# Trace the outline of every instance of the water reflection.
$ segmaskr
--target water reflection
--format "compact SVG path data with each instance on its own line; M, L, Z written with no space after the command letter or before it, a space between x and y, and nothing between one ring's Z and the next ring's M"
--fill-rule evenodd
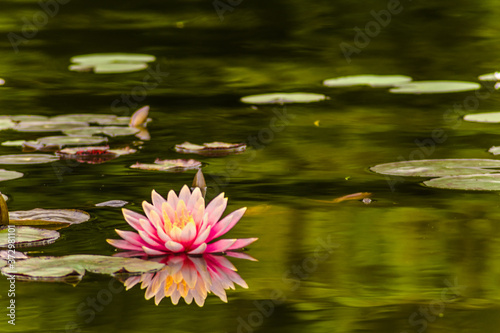
M228 260L226 256L218 255L206 254L202 256L191 256L184 254L150 258L141 258L157 262L164 263L165 267L157 272L128 277L123 282L127 290L140 283L141 289L146 289L145 298L148 300L154 297L157 306L163 298L170 297L173 304L177 305L182 296L188 305L194 300L197 305L202 307L209 293L212 293L220 298L222 301L227 302L226 290L231 289L235 290L235 284L247 289L248 285L236 272L236 267ZM227 256L256 261L253 257L240 252L228 252ZM139 252L120 253L119 256L136 256Z

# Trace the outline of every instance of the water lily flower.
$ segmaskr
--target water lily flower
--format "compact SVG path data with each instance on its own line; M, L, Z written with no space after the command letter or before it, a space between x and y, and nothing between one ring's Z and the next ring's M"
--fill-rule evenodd
M200 254L207 253L220 253L245 247L257 240L257 238L231 239L223 239L211 242L215 239L227 233L240 219L246 211L246 207L237 210L220 219L227 205L227 200L222 193L214 199L205 207L205 201L199 188L195 188L192 193L186 184L177 196L173 190L169 191L167 201L153 189L152 194L152 205L144 200L143 207L146 216L127 209L122 209L126 221L138 232L115 230L123 240L107 239L108 243L120 249L136 251L142 251L152 256L174 253Z
M244 280L236 273L237 269L228 259L222 256L209 254L205 254L201 257L194 257L183 254L156 258L152 261L158 261L167 265L158 272L150 273L146 273L139 276L132 276L123 282L127 290L131 289L134 285L141 283L141 289L146 289L145 298L149 300L154 297L157 306L163 298L170 297L173 304L177 305L182 296L188 305L194 300L197 305L202 307L209 293L212 293L220 298L222 301L227 302L226 289L235 289L235 283L246 289L248 286ZM250 257L245 259L256 260Z

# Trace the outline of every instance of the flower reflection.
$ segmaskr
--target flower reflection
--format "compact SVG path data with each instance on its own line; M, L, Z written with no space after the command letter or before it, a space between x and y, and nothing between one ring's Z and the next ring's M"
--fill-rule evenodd
M227 302L226 290L231 289L235 289L236 284L246 289L248 286L244 280L236 273L237 269L225 256L208 254L195 257L184 254L153 258L151 260L165 264L164 268L158 272L129 277L124 282L127 291L137 284L141 282L141 289L146 289L145 298L149 300L154 296L156 305L160 303L163 298L170 297L173 304L177 305L182 296L188 305L194 300L197 305L202 307L209 293L212 293L219 297L222 301ZM252 257L243 253L228 252L227 255L243 259L256 260ZM134 253L121 253L120 256L132 256Z

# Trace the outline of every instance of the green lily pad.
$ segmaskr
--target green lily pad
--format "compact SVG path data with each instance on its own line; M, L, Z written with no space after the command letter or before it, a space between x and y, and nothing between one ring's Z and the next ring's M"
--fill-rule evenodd
M2 119L7 118L15 122L34 121L44 121L48 120L48 117L47 116L35 115L10 115L6 116L3 116L1 117Z
M478 78L479 80L484 81L500 81L500 72L493 72L495 73L491 73L480 75Z
M119 200L110 200L108 201L107 201L95 204L96 207L122 207L128 204L128 202L127 201Z
M129 117L117 117L113 119L97 119L96 122L97 124L102 125L114 125L118 126L123 125L129 125L131 118ZM148 118L148 122L149 121L152 119Z
M105 137L95 136L50 136L48 137L39 138L37 142L47 145L59 145L60 147L65 146L74 146L91 145L100 144L109 140Z
M423 94L446 93L451 93L468 91L477 90L481 88L480 84L474 82L456 81L416 81L398 85L390 90L391 93L406 94Z
M23 177L24 174L20 172L15 171L11 171L3 169L0 169L0 181L4 181L11 180Z
M37 164L48 163L53 162L58 160L58 157L54 155L44 154L16 154L12 155L0 155L0 164Z
M90 215L85 211L74 209L47 209L35 208L35 209L24 211L15 211L9 212L10 225L35 226L47 226L66 227L70 225L83 223L90 220Z
M156 60L155 56L150 55L146 54L138 54L116 53L98 53L94 54L91 54L75 56L69 60L74 63L87 64L112 63L143 63L152 62Z
M62 257L35 257L17 261L15 267L11 268L8 266L2 268L3 275L12 275L21 280L40 280L49 282L65 280L69 276L73 275L83 276L86 271L93 273L112 275L119 274L132 274L137 275L157 271L163 268L165 265L160 263L133 258L115 257L96 255L71 255Z
M1 143L2 146L10 146L14 147L19 146L23 146L23 144L27 141L23 140L9 140ZM35 142L37 141L32 141Z
M198 169L201 167L202 163L193 159L187 160L179 159L174 160L156 160L154 164L146 164L137 162L136 164L130 166L130 168L135 168L145 170L149 170L171 172L182 172L187 170Z
M47 230L24 226L15 226L15 232L9 233L9 227L3 227L0 231L0 248L4 248L8 247L9 239L13 240L16 248L23 247L30 247L47 245L52 243L60 237L59 231L51 230ZM12 230L12 226L10 229Z
M485 113L481 113L471 114L465 115L463 119L470 122L491 123L500 123L500 112L487 112Z
M245 151L247 146L243 143L229 143L219 142L205 143L202 145L193 144L189 142L183 142L185 143L175 145L176 152L186 154L197 154L205 156L225 156L231 154L236 154L241 153Z
M449 176L445 177L435 178L424 182L424 185L429 187L436 188L445 189L464 190L487 191L500 191L500 174L474 174L472 175Z
M88 126L88 123L84 122L78 122L74 121L70 122L58 122L51 120L45 121L26 121L20 122L13 127L14 130L22 132L51 132L62 131L74 128L78 128Z
M429 160L417 160L397 162L382 164L370 168L371 171L381 174L397 176L428 177L438 177L458 175L483 174L488 174L498 172L500 171L500 160L484 159L431 159Z
M52 122L53 121L60 122L78 122L93 123L97 123L100 121L111 121L116 120L117 116L109 114L69 114L67 115L62 115L51 117Z
M330 87L346 87L360 85L367 85L371 87L390 87L412 81L412 77L401 75L357 75L353 76L347 76L329 79L323 81L323 85Z
M302 93L277 93L254 95L247 96L240 98L241 102L249 104L278 104L301 103L308 103L322 101L327 99L326 95L311 93Z
M103 127L92 126L90 127L84 127L71 129L63 131L63 133L69 136L91 136L95 134L104 134L113 137L118 136L122 136L133 135L139 132L140 130L136 128L128 127L111 126Z
M15 122L10 119L6 118L0 118L0 130L2 130L14 128L14 127L16 124Z

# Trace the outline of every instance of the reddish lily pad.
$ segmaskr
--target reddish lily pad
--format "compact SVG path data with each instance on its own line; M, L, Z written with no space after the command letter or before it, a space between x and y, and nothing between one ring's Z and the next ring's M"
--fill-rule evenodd
M193 144L189 142L184 142L183 144L179 144L175 146L175 150L180 153L187 154L197 154L205 156L225 156L231 154L236 154L241 153L245 151L247 146L243 143L228 143L220 142L204 143L203 145L199 145Z
M118 157L118 156L123 155L134 153L137 151L128 147L120 149L111 149L107 146L89 146L91 147L67 148L61 150L56 153L61 159L74 159L80 163L97 164L103 163Z

